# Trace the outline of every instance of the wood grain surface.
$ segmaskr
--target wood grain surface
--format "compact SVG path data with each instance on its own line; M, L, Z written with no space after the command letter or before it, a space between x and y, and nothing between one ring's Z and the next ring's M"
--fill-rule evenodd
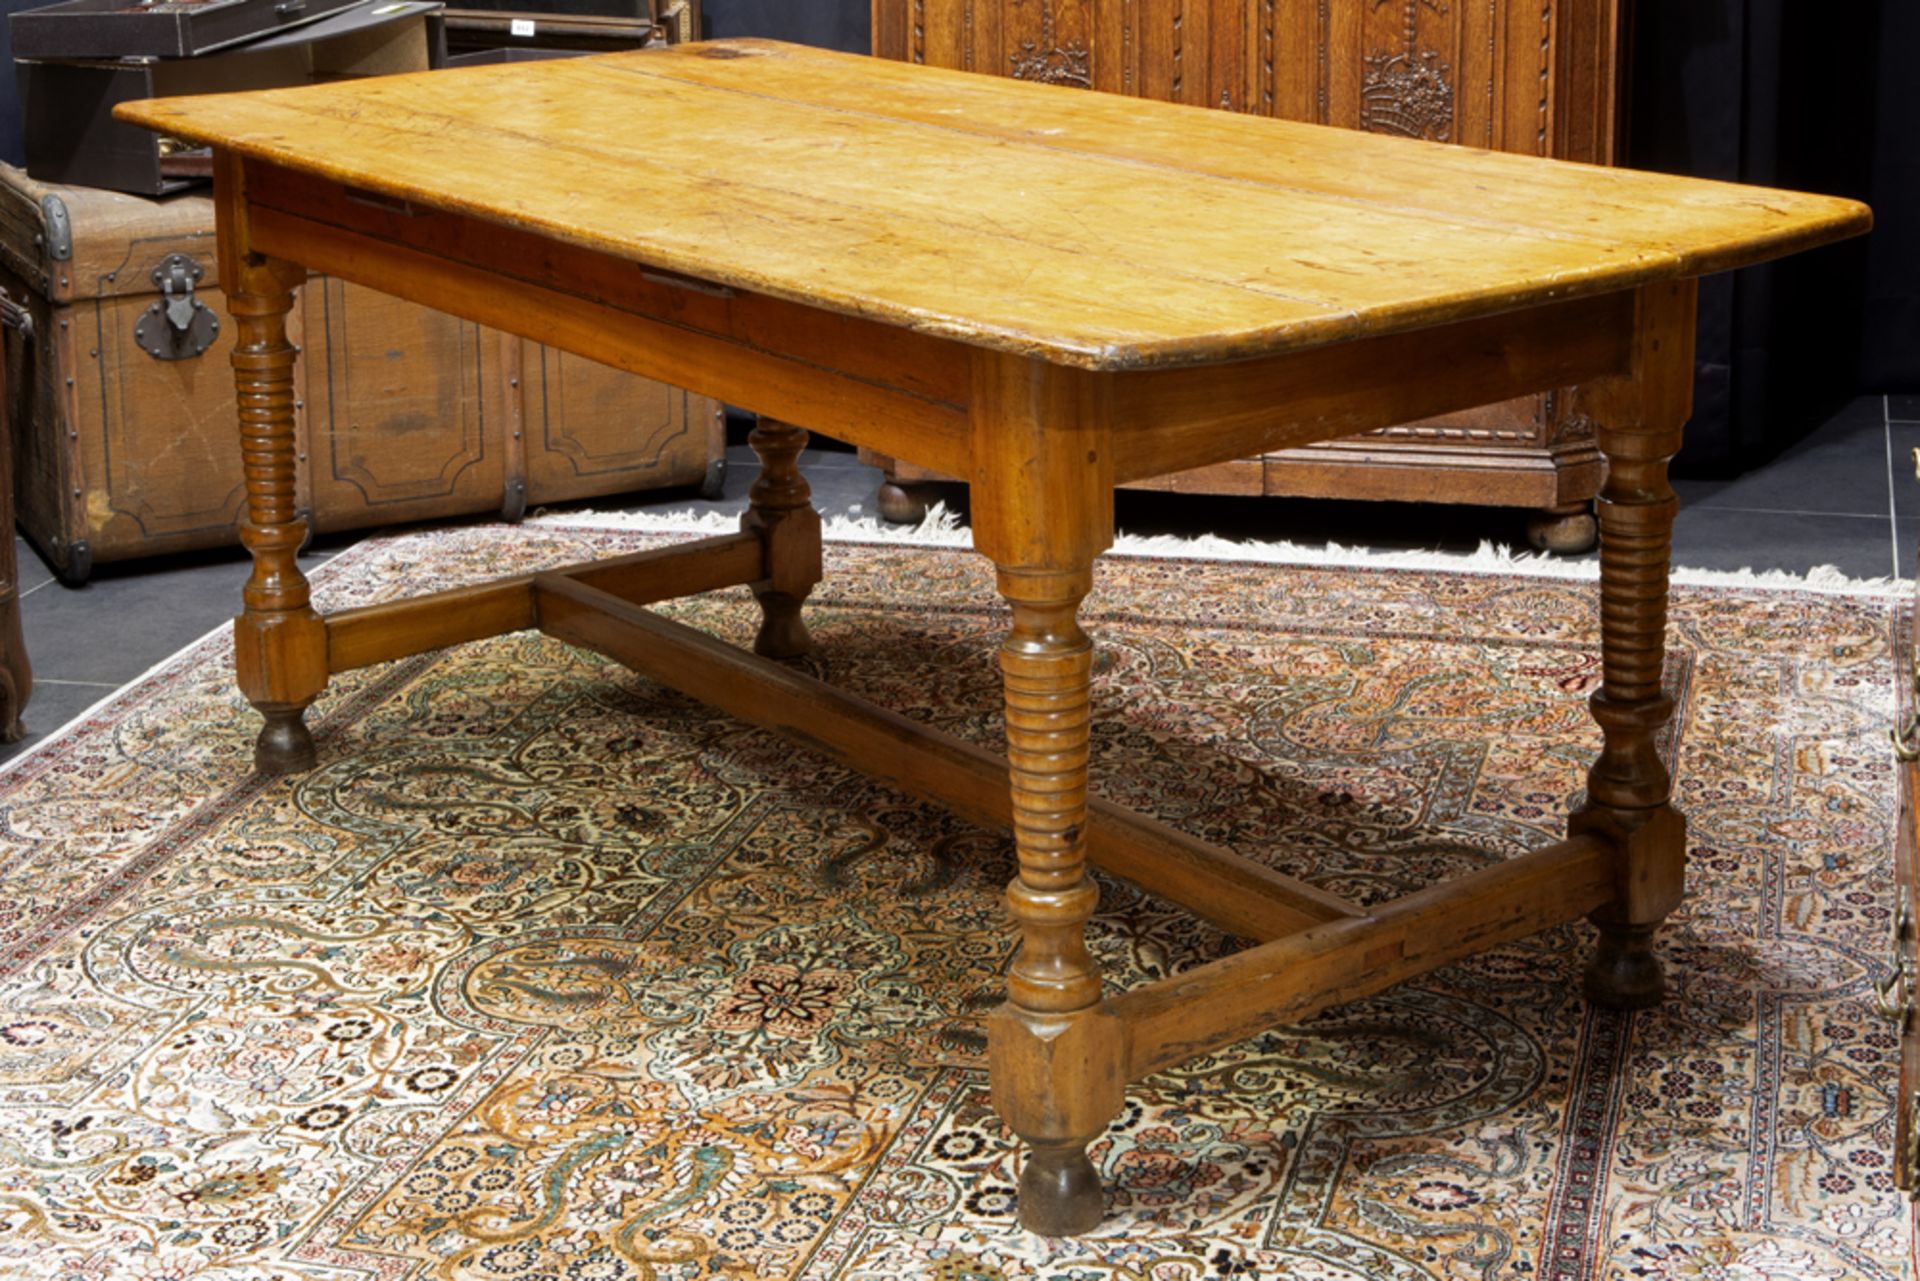
M1514 156L1093 94L758 41L729 41L593 58L430 73L245 94L152 100L118 107L119 117L393 199L454 211L614 254L643 266L1058 363L1105 370L1205 363L1270 354L1748 264L1866 231L1871 214L1852 201Z

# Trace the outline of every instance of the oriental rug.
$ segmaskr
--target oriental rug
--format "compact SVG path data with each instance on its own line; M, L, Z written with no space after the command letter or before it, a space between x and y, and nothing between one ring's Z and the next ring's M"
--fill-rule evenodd
M224 636L191 647L0 776L0 1274L21 1278L661 1281L672 1278L994 1281L1817 1279L1912 1278L1913 1228L1890 1163L1897 1039L1870 999L1888 964L1896 780L1886 748L1901 611L1887 596L1690 586L1675 592L1671 756L1694 837L1688 901L1662 940L1677 1000L1631 1018L1587 1008L1577 991L1586 927L1548 932L1146 1081L1093 1150L1110 1190L1106 1225L1078 1242L1027 1238L1012 1223L1017 1152L988 1105L981 1026L1012 948L1002 909L1009 843L541 636L503 638L340 677L314 711L321 765L295 780L250 777L251 712L233 691ZM1099 641L1095 782L1110 797L1352 897L1382 899L1558 838L1598 738L1583 705L1598 679L1592 585L1535 576L1110 558L1086 613ZM810 610L820 674L907 714L997 747L999 606L984 562L959 550L836 545ZM643 547L657 535L555 527L439 530L362 544L316 576L323 608ZM1138 983L1224 955L1238 943L1109 878L1094 941L1114 985ZM666 606L675 617L740 641L751 633L753 604L739 590Z

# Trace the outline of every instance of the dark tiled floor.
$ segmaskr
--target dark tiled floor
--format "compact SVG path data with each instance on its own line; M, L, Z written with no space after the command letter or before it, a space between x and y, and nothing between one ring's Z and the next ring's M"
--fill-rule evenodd
M1674 485L1686 508L1886 517L1890 511L1890 490L1887 465L1890 429L1880 397L1855 401L1815 433L1791 447L1767 465L1730 480L1680 480Z
M1771 463L1732 480L1676 481L1683 505L1675 530L1675 562L1697 568L1806 570L1828 563L1857 578L1912 574L1920 524L1920 487L1912 454L1920 445L1920 394L1861 398ZM104 566L84 589L62 588L28 545L20 542L23 622L36 685L25 719L31 744L232 615L248 568L238 552ZM1370 545L1377 547L1470 550L1484 540L1522 544L1524 516L1511 510L1125 493L1120 497L1118 517L1123 531ZM827 514L872 514L879 474L845 451L815 448L802 457L818 506ZM750 450L734 448L724 498L702 502L681 491L589 503L639 510L741 511L756 468ZM322 541L306 560L310 567L355 541L352 535Z

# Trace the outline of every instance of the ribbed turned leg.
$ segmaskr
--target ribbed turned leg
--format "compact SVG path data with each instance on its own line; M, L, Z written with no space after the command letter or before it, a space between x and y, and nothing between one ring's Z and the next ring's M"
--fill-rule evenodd
M1656 927L1682 901L1687 828L1681 815L1670 803L1671 781L1655 742L1674 710L1663 686L1671 533L1678 502L1666 475L1691 403L1693 293L1691 283L1650 288L1641 295L1634 375L1593 389L1588 396L1610 472L1599 502L1603 684L1592 700L1592 711L1603 732L1603 747L1589 774L1587 806L1573 818L1573 831L1605 836L1617 846L1617 898L1591 916L1600 938L1584 983L1590 999L1613 1008L1632 1009L1658 1004L1665 996L1665 979L1652 947Z
M1007 890L1010 909L1022 937L1008 976L1008 999L993 1027L992 1063L995 1106L1028 1146L1019 1188L1019 1220L1029 1230L1048 1235L1073 1235L1093 1229L1104 1215L1101 1182L1085 1151L1120 1107L1117 1026L1100 1008L1101 978L1084 940L1098 898L1085 858L1092 645L1075 618L1089 584L1086 574L1000 571L1000 590L1013 609L1013 625L1001 651L1018 875Z
M973 529L976 547L996 564L1000 592L1012 608L1012 625L1001 649L1013 829L1020 869L1007 897L1020 941L1007 980L1007 1000L988 1023L993 1106L1027 1148L1019 1186L1019 1217L1024 1228L1052 1236L1090 1231L1103 1217L1103 1191L1086 1149L1120 1110L1126 1082L1125 1042L1084 937L1098 897L1086 864L1091 643L1076 619L1098 555L1112 543L1111 380L983 350L974 356L971 386Z
M233 355L248 513L240 537L253 558L252 573L243 591L244 610L235 623L236 666L240 687L266 720L256 742L255 767L267 775L308 770L315 762L314 742L302 716L327 683L325 626L311 608L309 586L295 559L308 530L297 507L294 370L296 352L287 337L286 322L302 272L293 265L254 258L245 261L237 278L223 280L238 336Z
M810 488L799 470L798 459L809 438L806 430L762 416L748 439L762 466L749 495L750 510L742 516L742 530L760 533L768 555L766 577L752 586L762 612L762 624L754 644L754 652L770 658L792 658L809 652L813 644L801 614L805 599L822 575L820 518L811 505Z

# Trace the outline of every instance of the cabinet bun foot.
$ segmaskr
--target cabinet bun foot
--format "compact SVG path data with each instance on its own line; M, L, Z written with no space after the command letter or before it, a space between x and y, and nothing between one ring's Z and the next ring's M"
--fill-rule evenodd
M1536 549L1566 555L1584 554L1597 546L1598 525L1589 505L1584 503L1562 508L1552 508L1530 514L1527 521L1528 542Z
M893 481L886 481L880 486L877 496L877 509L882 519L890 523L916 525L922 522L940 497L937 487L929 484L904 485Z

